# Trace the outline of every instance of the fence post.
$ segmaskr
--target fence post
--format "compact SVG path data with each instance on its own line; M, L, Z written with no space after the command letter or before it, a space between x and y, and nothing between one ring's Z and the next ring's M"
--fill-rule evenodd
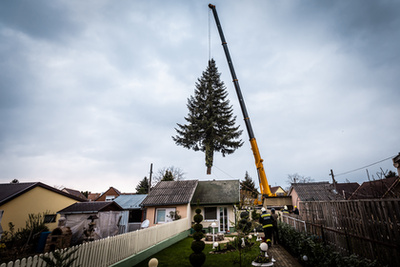
M324 228L322 224L320 225L321 231L321 237L324 244L325 242L324 232L323 228Z
M349 255L353 254L351 244L349 240L349 235L348 237L347 231L348 230L344 229L345 236L348 250L349 251Z

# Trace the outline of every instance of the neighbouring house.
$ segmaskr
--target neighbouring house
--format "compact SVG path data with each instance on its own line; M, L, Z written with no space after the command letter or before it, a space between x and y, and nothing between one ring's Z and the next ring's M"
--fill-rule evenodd
M393 176L387 178L376 180L365 182L355 190L349 199L371 199L394 198L400 198L400 180L399 176Z
M123 208L113 201L97 201L93 202L85 202L73 204L57 212L61 215L63 220L65 220L64 225L72 230L72 244L77 244L83 241L87 235L85 235L92 226L94 231L91 236L95 240L118 234L119 230L119 224Z
M146 216L145 211L141 206L142 202L146 198L147 194L128 194L126 195L121 195L114 200L115 202L123 208L121 220L120 225L120 233L130 232L141 228L141 224Z
M288 207L290 211L294 206L298 207L301 214L300 206L300 202L307 201L316 201L337 200L344 199L340 193L339 195L329 182L311 182L309 183L292 183L289 191L288 196L292 196L292 207Z
M149 227L159 224L170 222L176 219L180 216L182 218L191 218L191 214L190 203L198 182L197 180L181 180L179 181L161 181L154 187L143 201L141 205L142 207L147 209L146 214L146 219L149 219Z
M236 219L236 205L238 205L240 200L240 180L213 180L211 181L199 181L191 201L192 214L195 215L195 209L199 207L202 211L202 214L204 219L202 224L206 231L210 225L214 222L217 224L218 232L230 232L234 231ZM192 217L190 221L194 221Z
M85 200L52 187L40 182L32 182L28 183L14 183L0 184L0 210L4 211L3 216L1 221L1 225L4 231L9 231L9 223L13 223L15 231L26 227L26 222L29 218L29 214L44 214L44 220L47 227L51 230L57 227L57 223L59 215L55 212L77 202L81 202Z
M356 182L352 182L354 183L336 183L336 189L337 193L342 195L344 199L348 200L353 193L354 192L358 189L360 185Z
M87 199L80 191L68 188L63 188L61 191L65 192L78 197L82 199L88 200Z
M93 201L112 201L119 196L122 195L120 191L113 187L110 187L108 190L103 193L96 199Z
M100 197L101 195L101 193L93 193L89 192L88 197L87 196L88 201L94 201Z
M276 195L277 196L286 196L287 194L287 192L280 186L276 186L272 187L270 186L271 193Z

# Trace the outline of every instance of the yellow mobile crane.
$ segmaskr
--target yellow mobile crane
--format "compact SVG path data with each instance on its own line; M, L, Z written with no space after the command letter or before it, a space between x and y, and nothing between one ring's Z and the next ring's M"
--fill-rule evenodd
M261 157L251 124L250 120L240 88L238 81L232 62L228 48L222 29L215 6L216 5L209 4L209 8L212 10L218 30L229 67L235 88L239 101L244 119L247 130L249 137L254 157L257 170L260 189L261 197L258 198L257 203L259 205L263 205L263 196L276 196L272 194L268 183L263 164L263 160Z

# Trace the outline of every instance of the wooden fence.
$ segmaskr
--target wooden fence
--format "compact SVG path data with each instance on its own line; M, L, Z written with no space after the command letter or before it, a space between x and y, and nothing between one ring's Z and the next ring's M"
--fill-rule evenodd
M80 266L83 267L104 267L109 266L128 257L138 253L160 242L176 235L189 229L189 218L185 218L176 221L139 230L132 232L82 244L71 248L70 249L78 248L74 255L78 259L73 263L72 267ZM26 258L12 262L0 264L0 267L47 267L46 263L41 258L42 254L32 257ZM52 252L43 254L52 257Z
M347 255L354 253L363 257L378 261L383 265L396 266L400 266L400 199L384 199L380 200L323 201L300 202L300 216L293 216L291 219L283 217L284 222L289 223L297 229L321 237L324 242L331 245L338 251Z

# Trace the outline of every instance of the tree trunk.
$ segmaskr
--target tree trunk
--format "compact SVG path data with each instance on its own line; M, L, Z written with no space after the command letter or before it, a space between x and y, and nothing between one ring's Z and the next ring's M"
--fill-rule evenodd
M213 158L214 150L212 145L206 144L205 159L207 170L207 175L209 175L211 174L211 170L213 163Z

